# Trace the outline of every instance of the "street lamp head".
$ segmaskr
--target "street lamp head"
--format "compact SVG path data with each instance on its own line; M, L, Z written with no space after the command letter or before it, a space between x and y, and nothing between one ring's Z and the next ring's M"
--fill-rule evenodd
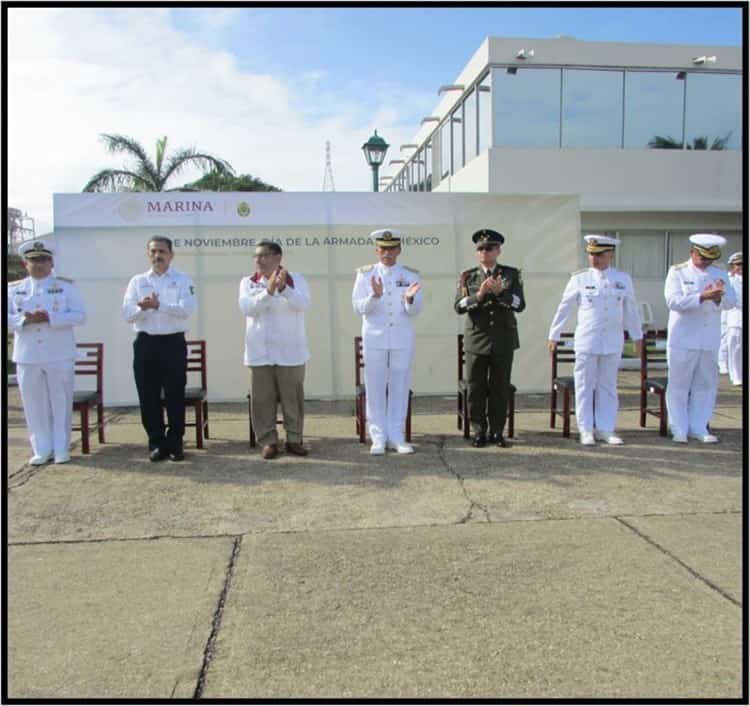
M366 143L362 147L368 165L372 167L377 167L383 163L386 153L390 145L381 137L377 133L375 129L374 135L370 137Z

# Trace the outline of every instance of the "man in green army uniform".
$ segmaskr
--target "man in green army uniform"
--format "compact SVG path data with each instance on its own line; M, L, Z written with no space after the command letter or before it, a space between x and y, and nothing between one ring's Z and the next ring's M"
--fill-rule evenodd
M501 447L510 446L503 436L509 398L509 390L514 350L520 347L515 314L525 309L521 270L496 263L504 240L504 235L490 229L482 229L473 234L472 240L476 245L478 266L465 271L460 275L454 306L457 314L468 314L464 331L464 342L466 373L469 390L468 397L472 447L483 447L489 442Z

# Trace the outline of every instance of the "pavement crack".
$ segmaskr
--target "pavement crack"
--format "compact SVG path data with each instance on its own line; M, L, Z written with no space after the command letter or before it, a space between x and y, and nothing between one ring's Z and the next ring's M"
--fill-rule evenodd
M242 535L234 537L232 552L227 568L224 583L212 621L212 628L204 651L202 665L194 693L193 700L202 698L205 681L214 653L215 645L221 626L224 608L231 584L242 541Z
M447 471L457 479L462 492L466 499L469 505L465 514L456 524L465 524L471 521L475 518L475 511L484 515L484 522L492 522L487 508L471 498L465 486L465 480L461 474L451 466L446 457L446 447L447 437L441 434L438 438L438 457Z
M613 518L677 563L689 572L693 576L721 595L723 597L738 607L742 608L742 603L735 598L729 593L713 582L698 572L667 549L631 524L620 517L616 516Z

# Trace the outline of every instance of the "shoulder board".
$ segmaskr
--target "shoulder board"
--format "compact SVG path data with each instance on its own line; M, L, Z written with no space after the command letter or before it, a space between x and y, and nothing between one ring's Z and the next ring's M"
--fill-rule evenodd
M512 272L520 271L519 270L519 268L517 268L507 265L501 264L500 267L502 269L508 270Z
M23 279L21 279L13 281L8 283L8 286L14 286L22 284L25 280L25 278Z
M589 268L583 268L581 269L580 269L571 273L571 276L573 276L587 272Z
M686 261L681 263L672 266L676 269L682 268L687 267L690 261Z
M478 272L479 268L477 267L473 267L466 270L461 273L461 276L468 276L477 272Z
M371 264L370 265L366 265L358 268L356 272L363 273L368 272L374 269L375 265Z
M416 269L408 266L402 265L403 269L416 274L419 274L419 271Z
M74 281L73 279L65 277L60 276L56 276L56 279L59 280L69 283L73 283Z

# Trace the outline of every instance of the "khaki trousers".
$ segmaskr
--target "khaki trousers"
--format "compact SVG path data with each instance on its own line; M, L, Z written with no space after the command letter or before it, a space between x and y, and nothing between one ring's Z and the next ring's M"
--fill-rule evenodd
M258 444L262 446L279 443L276 429L277 407L281 404L286 441L292 443L301 443L303 438L304 412L304 388L305 364L297 366L253 366L249 367L251 395L251 412L253 425Z

